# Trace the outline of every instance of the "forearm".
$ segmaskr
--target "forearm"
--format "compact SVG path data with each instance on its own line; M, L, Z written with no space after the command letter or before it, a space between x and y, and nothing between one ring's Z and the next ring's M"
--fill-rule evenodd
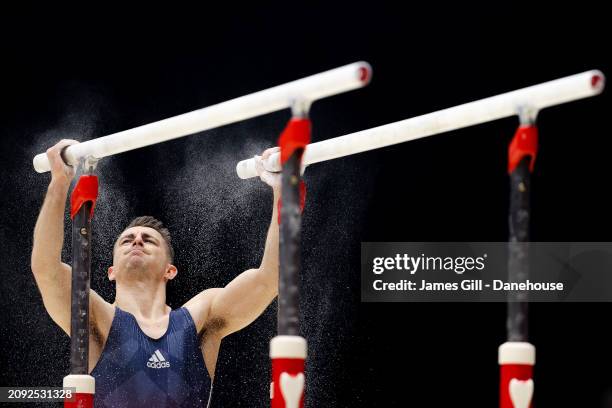
M63 245L64 231L64 214L69 184L58 182L52 180L48 188L47 193L35 226L31 261L33 272L48 270L61 264L61 253Z
M280 191L274 188L273 210L271 220L267 235L264 252L259 270L260 278L265 281L265 285L273 288L276 292L278 288L279 262L279 235L278 212L278 201L280 197Z

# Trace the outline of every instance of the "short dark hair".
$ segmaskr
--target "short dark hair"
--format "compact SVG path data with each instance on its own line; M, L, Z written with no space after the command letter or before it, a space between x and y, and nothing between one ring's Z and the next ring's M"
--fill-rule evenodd
M161 221L157 219L152 216L141 216L134 218L124 230L124 231L130 228L138 226L147 227L151 228L157 231L162 237L165 241L170 261L173 262L174 258L174 250L172 246L171 237L169 230L167 229Z

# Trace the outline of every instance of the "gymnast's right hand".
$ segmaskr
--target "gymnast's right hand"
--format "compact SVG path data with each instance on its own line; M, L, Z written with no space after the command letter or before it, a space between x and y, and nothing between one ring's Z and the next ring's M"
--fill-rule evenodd
M75 174L75 171L73 167L66 164L61 156L62 151L68 146L79 143L78 141L69 139L63 139L47 150L46 154L50 163L52 182L55 182L65 184L70 184Z

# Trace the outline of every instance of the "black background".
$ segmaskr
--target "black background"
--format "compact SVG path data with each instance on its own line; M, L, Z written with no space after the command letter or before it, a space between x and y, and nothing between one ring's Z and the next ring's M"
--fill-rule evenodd
M375 73L368 88L316 102L311 112L314 142L595 68L611 75L609 18L603 2L503 3L332 3L316 2L244 5L237 3L191 7L143 6L139 8L3 11L1 19L1 231L1 384L18 386L59 385L68 371L68 339L46 314L29 269L32 231L49 178L33 172L30 159L63 137L86 140L176 115L358 60L370 61ZM504 241L507 237L507 146L517 125L512 118L312 166L305 173L309 197L303 225L302 327L309 344L307 406L314 407L495 406L498 396L497 348L505 339L505 304L360 304L359 252L361 241ZM284 111L103 160L99 166L102 190L95 220L94 288L111 302L115 288L105 279L113 239L133 216L151 214L165 221L173 233L180 276L169 285L168 303L176 308L206 287L226 285L239 272L259 264L271 209L271 194L261 182L236 179L234 164L274 144L290 113ZM545 110L538 116L541 146L533 179L532 241L610 241L610 106L609 90L600 96ZM530 320L531 341L537 348L535 405L542 407L609 407L612 392L610 304L532 304ZM267 407L269 375L268 342L275 332L276 302L254 324L222 341L213 400L213 407ZM69 260L69 239L64 259Z

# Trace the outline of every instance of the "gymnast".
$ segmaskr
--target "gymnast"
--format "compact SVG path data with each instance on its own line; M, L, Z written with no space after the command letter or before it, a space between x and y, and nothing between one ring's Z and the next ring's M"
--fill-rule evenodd
M178 271L173 262L174 253L169 232L160 221L150 216L136 217L117 238L113 250L113 265L108 268L108 280L117 282L114 303L110 303L90 289L89 358L89 372L95 379L95 407L135 406L163 407L174 406L204 406L209 402L220 345L224 337L247 326L263 313L278 294L279 236L277 205L280 194L280 175L263 170L262 162L279 149L271 147L256 157L258 176L273 189L274 201L272 219L267 235L263 257L259 267L244 271L223 288L211 288L200 292L180 308L173 310L166 304L166 284L177 276ZM51 180L34 231L31 267L45 307L52 320L70 336L71 306L71 267L62 262L64 208L74 169L62 160L62 149L79 142L63 139L46 152L51 168Z

